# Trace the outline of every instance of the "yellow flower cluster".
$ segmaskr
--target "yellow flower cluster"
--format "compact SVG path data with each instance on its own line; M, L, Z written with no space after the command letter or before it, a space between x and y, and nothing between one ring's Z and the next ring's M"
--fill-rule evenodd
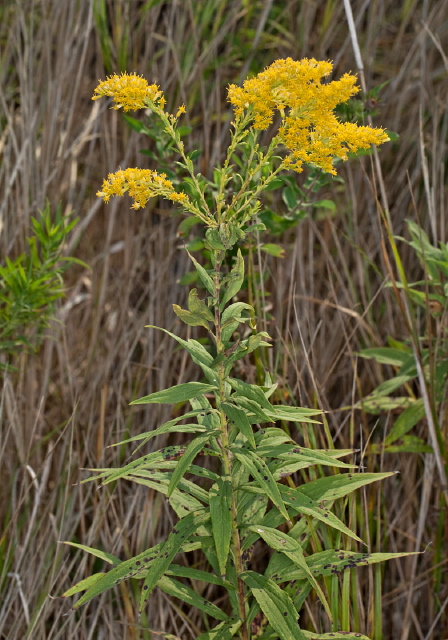
M330 74L333 65L329 62L306 59L297 62L289 58L277 61L255 77L244 82L243 87L229 86L228 97L238 117L249 110L253 118L253 129L264 130L272 123L275 111L281 115L281 125L279 129L279 139L290 152L286 164L299 173L304 162L315 165L330 173L336 173L332 163L334 156L346 160L348 152L368 147L372 144L381 144L389 139L384 130L358 126L351 123L340 123L334 113L334 108L340 103L345 102L360 89L355 86L356 77L346 73L340 80L322 84L320 80Z
M113 109L123 108L124 111L129 111L144 108L148 106L147 100L157 103L163 109L165 103L165 99L162 92L156 84L149 85L146 79L135 74L125 74L109 76L105 81L100 81L100 84L95 88L92 100L96 100L103 96L112 97L115 103Z
M188 202L188 196L183 193L178 193L174 191L173 184L166 178L166 174L160 174L155 171L145 169L133 168L130 168L109 174L108 179L103 181L102 190L96 193L97 196L103 198L105 203L109 202L111 196L123 196L127 191L134 201L132 208L137 209L144 207L149 199L152 197L160 195L174 202L185 204Z

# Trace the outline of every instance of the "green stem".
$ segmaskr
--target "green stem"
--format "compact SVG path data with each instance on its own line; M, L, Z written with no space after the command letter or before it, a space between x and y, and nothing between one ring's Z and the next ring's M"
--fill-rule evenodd
M241 633L242 640L249 640L245 600L245 592L244 583L240 576L244 570L243 565L241 545L237 522L237 514L235 494L232 489L231 509L232 519L232 554L234 559L237 578L238 608L239 616L242 622ZM218 366L219 392L219 401L221 441L223 473L223 477L232 479L232 458L229 448L229 435L227 418L224 411L221 407L226 398L225 385L225 364L223 360ZM221 339L221 316L219 305L221 278L220 270L222 262L223 252L215 252L215 270L214 277L216 306L215 307L215 332L217 352L217 356L221 355L225 349Z

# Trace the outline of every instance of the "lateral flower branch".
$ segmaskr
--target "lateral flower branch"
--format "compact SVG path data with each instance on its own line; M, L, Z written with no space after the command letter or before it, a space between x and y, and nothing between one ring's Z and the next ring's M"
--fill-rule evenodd
M202 381L183 383L136 400L132 404L189 403L187 413L119 444L139 441L138 449L156 435L180 432L192 435L188 445L166 447L133 460L120 469L98 469L92 479L100 479L102 486L124 478L165 494L179 519L166 540L125 561L103 552L81 547L114 565L110 572L95 574L69 589L63 596L84 592L74 609L122 581L131 578L143 580L139 604L141 614L154 587L203 612L205 629L196 640L254 639L304 640L316 636L302 630L299 615L309 591L313 590L321 602L333 632L339 629L328 601L325 578L360 565L368 565L400 554L362 553L325 548L330 528L338 539L364 544L327 506L356 489L392 474L350 473L356 466L339 460L351 451L308 449L297 444L279 425L285 421L312 426L319 410L274 404L275 384L266 370L263 385L250 384L232 375L235 364L261 346L270 347L267 332L256 332L254 308L235 298L243 287L245 266L242 251L233 249L251 230L264 228L256 219L262 193L282 170L302 171L307 164L335 174L334 159L347 160L349 153L388 141L386 131L337 121L334 108L358 92L355 77L347 74L337 81L322 83L332 70L331 63L308 59L297 61L280 59L241 87L230 85L227 96L235 112L230 144L224 162L213 173L213 182L195 172L192 157L185 152L178 121L186 109L182 104L174 115L164 110L166 101L160 88L135 74L114 75L99 84L92 98L111 97L114 109L145 109L157 116L179 156L187 192L178 191L165 174L148 169L128 168L110 174L97 195L107 203L112 196L131 195L134 210L144 207L151 197L162 196L204 224L212 265L207 269L190 255L206 297L191 289L186 310L175 304L173 310L186 325L205 327L211 339L208 347L193 338L186 340L162 328L185 349L202 372ZM252 547L259 540L273 551L263 574L248 568ZM338 474L300 484L296 471L314 466L339 468ZM176 565L175 556L202 549L208 570ZM276 122L280 123L267 148L260 143L260 133ZM213 459L209 464L196 463L198 454ZM366 638L360 634L344 632L344 637ZM340 637L338 633L319 634L319 638ZM313 553L316 542L325 550Z

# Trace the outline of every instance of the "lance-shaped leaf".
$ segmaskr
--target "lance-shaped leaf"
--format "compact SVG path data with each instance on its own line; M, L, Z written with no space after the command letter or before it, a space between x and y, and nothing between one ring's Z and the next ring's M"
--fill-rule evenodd
M246 397L235 394L230 397L233 402L246 410L248 419L252 424L254 423L275 422L264 410L260 408L259 404L255 401L251 400Z
M238 292L241 288L244 278L244 262L240 248L238 250L237 257L234 265L226 279L224 293L220 305L220 310L222 311L229 300L231 300Z
M182 477L188 470L193 460L208 442L213 435L216 435L217 432L210 432L205 435L197 436L187 447L181 459L175 468L168 487L168 497L170 497Z
M147 404L151 403L158 404L174 404L186 401L208 392L216 391L216 386L199 382L189 382L187 383L183 383L161 391L153 393L131 402L130 405Z
M366 544L352 531L334 514L328 509L319 505L317 501L313 500L309 497L304 495L297 491L292 490L288 487L284 485L280 485L280 489L283 501L299 513L313 517L333 528L361 543Z
M103 573L96 573L84 579L77 583L61 595L63 598L72 596L82 591L86 591L88 589L100 580L105 574Z
M77 609L95 597L124 580L135 577L143 577L148 569L158 556L160 552L161 545L155 545L155 546L132 558L121 563L102 576L91 585L80 599L74 604L73 609Z
M241 302L237 302L230 305L223 311L221 318L221 323L222 333L221 338L224 343L228 342L240 323L247 322L251 319L242 315L243 310L254 311L252 306L246 303Z
M278 586L275 582L259 574L252 571L248 571L241 574L242 579L250 589L252 594L274 630L282 640L306 640L299 626L298 621L299 616L290 597L283 591Z
M233 405L228 403L222 403L221 406L225 413L228 419L236 425L241 432L247 439L253 449L255 449L256 445L253 430L248 418L244 410Z
M232 530L232 487L230 478L224 478L219 480L210 488L209 498L210 512L213 535L215 542L216 552L221 576L224 578L226 574L226 568L230 545Z
M311 555L306 558L306 562L309 569L316 578L320 576L327 577L339 574L349 570L415 554L417 552L389 553L358 553L341 549L330 549ZM288 562L270 563L266 572L273 581L280 583L284 583L299 580L303 580L307 579L307 574L302 568L294 567Z
M106 484L121 477L126 477L131 471L145 468L149 469L153 468L157 468L166 461L173 460L182 455L186 448L180 445L165 447L158 451L147 454L129 463L124 467L117 469L112 468L102 469L89 469L89 471L97 472L97 475L89 477L80 482L84 483L94 480L103 479L103 484Z
M195 497L176 488L170 498L170 505L173 509L178 517L181 518L185 517L189 513L197 510L203 507L203 504ZM144 477L142 471L139 474L131 477L129 479L138 484L145 486L161 493L167 496L168 490L168 478L158 478L158 481L153 480L153 475L149 478ZM163 476L166 474L161 474L159 475Z
M215 384L218 378L216 372L211 368L213 363L213 357L205 348L201 343L193 339L184 340L168 330L150 325L147 325L147 327L159 329L169 335L179 343L190 355L193 361L199 366L200 366L210 383Z
M267 413L276 420L283 420L295 422L302 422L320 424L320 422L309 418L312 416L321 414L322 412L313 409L281 405L271 405L270 409Z
M163 433L178 432L183 432L204 431L206 426L195 423L190 423L179 425L179 422L190 417L198 417L199 415L205 413L201 410L193 410L175 418L165 423L152 431L141 433L134 436L108 446L108 447L114 447L123 445L131 442L142 441L138 447L132 452L132 455L147 442L147 441L156 436Z
M129 463L121 468L104 470L95 477L86 479L89 481L93 479L103 478L102 486L119 479L123 478L141 469L152 469L164 461L172 460L182 455L185 451L185 447L178 445L165 447L160 450L141 457Z
M165 543L161 545L160 552L155 560L150 566L148 571L142 588L139 605L139 614L141 614L151 593L159 580L166 571L174 558L179 551L186 540L192 533L209 520L210 516L209 512L200 511L195 513L191 513L177 523Z
M354 490L366 485L389 477L395 475L395 472L387 472L383 473L358 473L340 474L317 479L309 483L303 485L292 491L294 495L297 492L301 493L316 501L323 501L334 500L346 496Z
M308 580L318 595L331 621L332 618L331 611L329 605L321 588L308 566L305 559L301 545L292 537L273 528L256 525L252 525L247 528L256 533L274 550L284 554L297 566L303 570Z
M210 631L209 631L198 636L197 640L230 640L235 637L242 624L242 620L232 620L225 623L221 623Z
M183 566L172 563L167 571L165 575L185 578L206 583L220 586L224 586L224 580L208 571L204 571L193 568L189 566ZM227 583L228 586L231 583Z
M158 580L157 586L168 595L173 596L194 607L202 611L212 617L222 621L228 621L229 616L223 612L220 608L206 600L191 588L184 584L167 576L164 576Z
M185 310L173 303L173 309L177 316L185 323L190 326L202 326L209 330L209 323L214 321L214 316L207 304L201 299L199 297L196 289L191 289L188 302L189 310Z
M103 560L112 565L117 566L121 563L121 560L112 554L93 548L77 543L72 542L68 541L63 541L63 543L83 550L98 558Z
M305 638L308 640L370 640L367 636L358 632L350 632L344 631L324 633L317 633L305 631L303 633Z
M205 268L197 262L197 260L187 251L188 254L194 265L197 272L202 283L209 293L213 296L215 295L215 285L213 280Z
M228 381L231 386L236 392L238 396L246 398L259 404L262 408L268 412L273 410L273 407L265 396L263 392L259 386L246 383L240 380L232 378L228 378L227 382Z
M230 447L235 456L253 477L260 489L264 491L278 509L285 519L289 521L289 516L281 496L280 491L266 463L257 456L255 452L248 450L239 450L235 447Z

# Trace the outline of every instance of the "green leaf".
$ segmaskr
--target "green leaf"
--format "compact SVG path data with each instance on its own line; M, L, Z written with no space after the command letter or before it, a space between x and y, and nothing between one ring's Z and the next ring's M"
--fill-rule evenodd
M214 316L210 309L204 301L200 299L196 289L191 289L188 302L189 310L185 310L173 303L173 309L177 316L185 323L190 326L202 326L207 329L209 329L209 322L214 322Z
M318 595L330 619L332 618L330 608L322 590L309 568L306 562L301 545L293 538L288 535L273 528L260 525L252 525L247 528L256 533L273 549L278 552L285 554L292 562L303 570L308 580Z
M264 461L257 456L255 452L248 450L242 450L233 446L231 449L234 455L249 472L260 487L277 507L285 519L289 521L289 516L281 496L279 488L268 467Z
M224 292L220 305L220 310L222 311L229 300L230 300L240 291L244 278L244 262L240 248L238 249L236 261L228 277L228 280L225 285Z
M381 364L386 364L398 367L408 364L410 356L409 351L405 351L401 349L389 347L379 347L375 348L369 348L361 350L359 355L364 358L368 359L372 359Z
M97 583L102 577L107 574L101 573L96 573L82 580L69 589L63 593L61 597L69 597L75 595L81 591L85 591Z
M209 571L204 571L192 568L191 566L183 566L175 564L171 564L165 575L179 577L187 578L191 580L217 585L223 587L224 583L222 578L215 575Z
M211 488L209 495L210 513L212 526L213 536L215 543L217 557L221 575L224 578L226 574L226 568L230 545L232 529L232 487L230 478L219 479Z
M170 505L173 509L179 518L183 518L191 512L202 508L204 500L201 495L202 503L197 499L188 493L180 490L176 487L170 499ZM139 471L134 475L130 476L129 479L138 484L148 487L165 495L168 493L168 485L169 479L167 474L158 472L151 472ZM188 482L183 479L178 485L183 489L189 489L191 485L183 484Z
M193 339L185 340L165 329L159 327L155 327L151 325L147 325L147 327L160 329L173 338L189 353L192 359L202 370L211 384L217 382L217 373L211 368L214 358L201 343Z
M230 640L235 637L235 635L241 627L242 621L240 620L233 620L228 622L220 624L210 631L209 631L198 636L197 640Z
M174 386L170 388L154 393L131 402L130 405L147 404L152 403L169 404L173 404L186 401L208 392L217 391L216 387L208 384L197 382L189 382Z
M284 485L280 485L280 489L284 502L299 513L313 517L357 541L364 544L362 540L350 529L333 513L316 501L307 496L302 496L300 492L289 488Z
M205 435L198 436L190 442L175 469L171 478L168 489L168 497L171 496L179 481L188 470L193 460L204 447L216 432L210 432Z
M198 263L196 259L188 252L187 252L195 267L200 279L202 283L209 293L213 296L215 295L215 285L211 277L204 267Z
M108 446L114 447L133 442L143 440L143 442L131 453L134 454L141 447L152 438L165 433L189 433L202 432L206 431L206 427L203 425L195 423L179 424L177 423L185 416L180 416L179 418L165 423L160 427L150 432L146 432Z
M305 422L310 423L319 424L321 422L310 419L310 416L321 415L322 412L314 409L281 405L270 405L270 409L267 413L276 420L284 420L296 422Z
M245 310L252 312L254 311L252 306L248 304L240 302L238 302L228 306L223 312L221 318L221 322L222 334L221 338L224 343L228 342L240 323L246 322L250 321L250 317L246 317L242 316L242 312Z
M274 422L273 418L268 415L264 410L260 408L259 404L255 401L243 396L239 396L238 394L233 394L230 399L236 404L240 407L244 408L247 412L247 416L251 424L255 423Z
M138 120L124 113L121 114L123 118L130 127L134 130L139 133L145 133L146 127Z
M128 560L122 562L107 573L102 575L99 579L95 580L80 599L74 604L73 609L78 609L92 599L122 581L133 577L140 578L144 576L149 567L156 559L160 551L160 544L155 546Z
M221 406L229 420L237 426L241 432L247 439L253 449L255 449L256 445L252 427L250 423L244 410L237 407L231 404L227 403L222 403Z
M415 401L407 408L403 412L397 419L385 440L385 445L387 446L393 443L398 439L402 438L409 431L425 416L425 410L422 397Z
M348 631L340 632L318 633L303 631L304 637L310 640L369 640L368 637L358 632L346 632Z
M246 584L273 628L281 639L279 640L304 640L305 638L298 624L298 614L290 597L283 591L278 586L275 582L259 574L252 571L248 571L241 574L241 578Z
M164 576L158 580L157 586L168 595L173 596L202 611L212 617L222 621L228 621L229 617L220 608L206 600L191 588L184 584L167 576Z
M260 246L261 251L278 258L284 258L285 256L285 249L280 245L272 243L265 243Z
M306 562L309 569L315 577L321 576L325 577L329 577L333 575L338 575L346 571L360 567L371 565L411 555L416 555L416 552L402 553L357 553L340 549L329 549L312 555L307 557ZM269 566L267 573L272 580L280 584L298 580L307 580L307 573L300 568L294 567L285 562L273 572Z
M154 562L150 565L142 588L139 605L139 614L141 614L151 593L159 580L169 567L170 564L181 548L184 541L195 531L209 520L210 516L209 512L200 511L189 514L176 524L165 543L161 545L160 552Z
M395 475L395 472L387 472L385 473L370 473L340 474L316 479L309 483L302 485L296 489L290 490L293 494L300 493L316 501L333 500L343 497L355 490L366 485Z
M237 392L238 396L242 396L257 403L264 409L268 411L272 411L273 407L267 399L259 386L246 383L238 379L229 378L227 380L233 389Z
M121 560L115 556L109 553L93 548L77 543L72 542L68 541L63 541L63 543L83 550L98 558L99 558L115 566L120 565Z

